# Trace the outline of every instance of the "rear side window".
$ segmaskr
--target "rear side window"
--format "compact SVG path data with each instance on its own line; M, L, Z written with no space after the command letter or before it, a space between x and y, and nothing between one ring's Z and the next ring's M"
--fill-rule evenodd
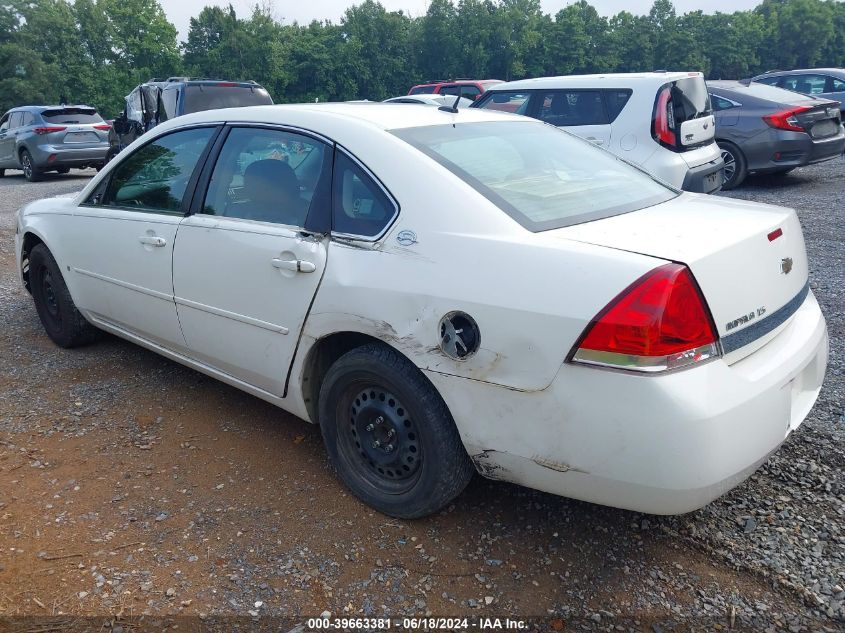
M435 91L435 86L428 85L430 86L419 86L412 88L409 94L413 95L420 94L433 94Z
M754 80L755 82L762 83L767 85L774 86L778 85L778 84L781 79L778 75L773 77L761 77Z
M206 214L303 227L327 162L331 164L330 153L323 143L305 135L279 130L256 128L235 128L230 133L215 165L202 212Z
M158 110L158 117L161 122L174 118L176 114L178 95L179 90L172 89L170 90L163 90L160 95L160 102Z
M250 87L245 87L237 85L215 84L208 85L187 85L184 92L184 112L188 113L223 108L273 104L272 100L266 90L258 86Z
M734 103L728 100L723 98L716 95L711 94L711 98L712 106L714 111L719 111L729 109L735 107Z
M609 120L612 123L617 118L624 108L631 96L632 91L628 89L623 90L607 90L603 91Z
M363 168L341 151L336 153L333 177L333 232L342 234L365 237L377 237L392 221L397 211L397 207L384 191Z
M605 111L600 90L558 90L538 94L539 98L540 108L537 118L553 125L563 127L608 124L609 120Z
M41 115L45 122L52 124L87 124L102 123L104 119L92 108L70 108L64 108L50 109L42 111Z
M833 77L831 79L831 92L838 92L845 91L845 81L837 78Z
M24 112L23 117L22 126L29 126L35 124L35 119L34 115L30 112Z
M531 93L527 91L487 91L476 103L476 107L498 111L509 112L519 114L526 114L527 112Z
M671 199L677 194L633 166L581 139L553 127L532 122L513 120L397 129L393 133L448 169L529 231L543 231L637 210Z
M452 95L456 96L461 93L461 86L441 86L438 94L443 95Z

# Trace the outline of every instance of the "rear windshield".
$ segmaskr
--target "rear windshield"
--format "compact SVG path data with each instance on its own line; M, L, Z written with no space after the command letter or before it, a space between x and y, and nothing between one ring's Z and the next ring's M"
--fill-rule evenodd
M429 94L434 93L436 86L430 85L428 86L418 86L411 89L410 93L411 95L420 94Z
M90 124L103 122L102 117L92 108L69 108L63 108L51 109L42 111L41 115L45 122L53 124Z
M747 94L753 97L779 103L805 103L814 99L811 97L773 86L755 82L751 82L747 87L744 86L733 89L738 99L743 94Z
M272 104L272 100L268 92L261 87L213 85L188 85L185 90L184 105L184 114L213 109Z
M676 80L672 86L672 102L676 127L686 121L703 117L712 113L710 99L704 79L699 76Z
M674 198L678 193L654 180L645 173L590 143L552 126L522 121L491 121L487 122L432 126L393 130L393 134L420 150L451 171L530 231L543 231L638 210Z

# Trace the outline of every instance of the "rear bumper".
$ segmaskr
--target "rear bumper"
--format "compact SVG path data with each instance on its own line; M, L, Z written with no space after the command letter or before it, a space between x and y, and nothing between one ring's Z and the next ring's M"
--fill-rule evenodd
M690 167L684 179L682 190L698 193L713 193L721 188L723 181L724 160L720 157L710 162L694 167Z
M698 509L742 482L802 423L818 397L827 363L828 339L825 321L811 292L786 326L761 349L730 365L721 358L696 368L658 376L643 376L630 373L564 364L552 385L542 392L514 392L480 382L428 372L429 377L446 400L471 456L482 474L569 497L622 508L658 514L678 514Z
M103 163L109 147L108 141L93 146L89 146L76 148L68 145L38 145L30 152L36 167L40 169L48 169L61 166L70 167Z
M746 156L749 171L757 173L775 172L833 159L842 154L845 149L845 130L831 137L815 140L805 133L780 130L771 130L740 146Z

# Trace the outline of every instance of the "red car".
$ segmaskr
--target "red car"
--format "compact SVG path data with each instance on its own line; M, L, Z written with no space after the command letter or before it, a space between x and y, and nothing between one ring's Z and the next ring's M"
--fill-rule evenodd
M408 93L409 95L424 94L457 95L471 100L475 100L488 89L492 86L504 82L494 79L481 80L462 79L458 80L439 80L413 86Z

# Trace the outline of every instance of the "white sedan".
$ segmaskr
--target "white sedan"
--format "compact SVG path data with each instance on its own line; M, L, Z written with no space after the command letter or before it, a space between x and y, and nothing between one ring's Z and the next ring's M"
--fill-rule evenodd
M173 119L137 140L75 197L45 199L26 206L17 217L16 252L20 274L50 339L63 348L92 342L103 329L246 391L320 426L330 459L344 483L364 501L387 515L411 518L433 513L458 496L475 473L579 499L652 513L680 513L699 508L744 480L803 422L819 394L827 361L827 327L808 283L807 257L798 218L790 209L678 192L590 143L535 120L473 109L456 113L425 106L378 104L317 104L208 111Z

